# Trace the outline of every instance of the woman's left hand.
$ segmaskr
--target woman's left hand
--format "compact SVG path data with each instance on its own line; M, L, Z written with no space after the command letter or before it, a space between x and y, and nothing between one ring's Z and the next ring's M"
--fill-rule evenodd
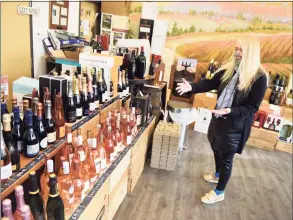
M226 115L230 113L231 111L231 109L229 108L223 108L225 109L213 110L211 112L218 115Z

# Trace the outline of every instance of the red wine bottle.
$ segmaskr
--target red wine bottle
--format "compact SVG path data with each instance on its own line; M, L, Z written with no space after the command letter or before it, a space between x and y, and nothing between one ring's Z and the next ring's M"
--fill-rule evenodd
M136 77L140 79L144 79L144 76L146 68L146 58L144 54L144 48L142 45L141 50L141 52L139 56L137 57L136 62L136 66L137 70L136 73Z
M134 79L134 78L136 74L136 61L135 50L133 50L131 54L131 57L128 64L128 78L130 79Z

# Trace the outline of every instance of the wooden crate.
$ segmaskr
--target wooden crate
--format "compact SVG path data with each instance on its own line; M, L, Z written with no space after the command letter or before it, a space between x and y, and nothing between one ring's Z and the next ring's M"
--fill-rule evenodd
M93 198L84 211L79 218L81 220L99 219L108 220L110 219L108 214L109 212L109 190L110 182L108 177L107 179L103 184L99 190L94 196Z
M292 143L289 143L278 140L275 148L277 150L285 152L290 153L292 154L293 152L292 147Z
M127 194L128 176L128 168L122 175L119 181L116 185L112 192L110 193L109 198L109 213L108 211L109 216L109 220L112 220L123 200Z

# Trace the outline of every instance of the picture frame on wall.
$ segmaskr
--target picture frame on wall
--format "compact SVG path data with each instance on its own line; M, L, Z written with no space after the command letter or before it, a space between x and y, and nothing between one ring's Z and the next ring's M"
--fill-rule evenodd
M67 30L68 28L68 20L69 2L67 1L50 1L49 14L49 29Z
M113 15L111 14L102 13L101 26L101 31L102 29L109 30L111 31L112 27L112 21Z

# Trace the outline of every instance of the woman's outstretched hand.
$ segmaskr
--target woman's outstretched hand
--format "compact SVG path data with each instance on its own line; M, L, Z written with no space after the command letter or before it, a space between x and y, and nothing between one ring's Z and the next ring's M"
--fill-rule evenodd
M192 87L190 83L188 82L183 78L182 79L183 82L181 83L177 83L176 91L177 91L179 95L181 95L192 90Z

